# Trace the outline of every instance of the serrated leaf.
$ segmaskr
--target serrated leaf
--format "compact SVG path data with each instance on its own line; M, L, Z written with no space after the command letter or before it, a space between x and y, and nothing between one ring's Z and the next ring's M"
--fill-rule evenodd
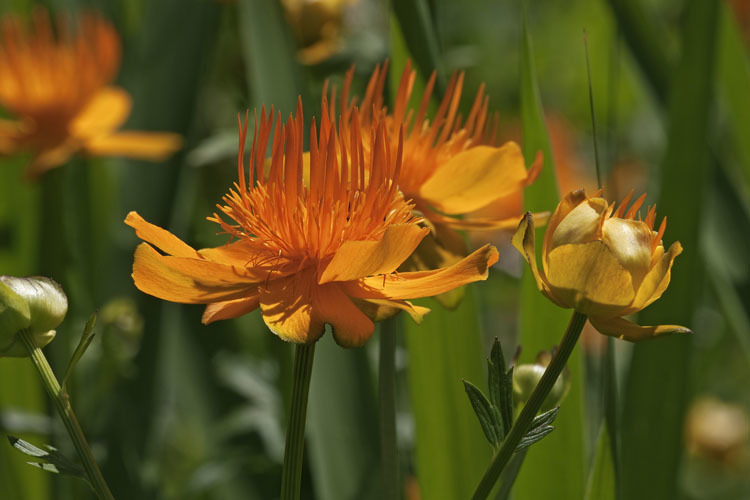
M79 342L75 350L72 355L61 383L61 387L64 394L67 394L67 390L66 385L69 378L72 374L73 370L78 362L82 357L87 349L90 345L95 335L93 331L96 321L97 314L96 310L88 319L85 325Z
M29 456L42 460L44 462L27 462L28 464L50 472L76 477L82 479L87 480L84 470L52 446L46 445L47 450L41 449L22 439L9 435L8 439L11 445L19 451Z
M482 392L476 386L463 379L465 389L475 413L481 425L487 439L493 447L497 447L501 442L504 437L504 433L501 424L497 419L498 413L496 409Z

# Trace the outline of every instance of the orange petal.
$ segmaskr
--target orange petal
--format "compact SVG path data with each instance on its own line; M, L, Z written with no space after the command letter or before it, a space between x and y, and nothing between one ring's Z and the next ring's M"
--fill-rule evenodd
M131 211L127 216L125 220L126 224L134 228L138 237L147 242L152 244L164 252L173 256L184 257L199 258L198 252L168 231L146 221L135 211Z
M497 250L492 245L485 245L457 263L447 268L430 271L410 272L364 278L356 281L345 282L343 285L347 294L355 297L367 299L388 299L392 300L405 299L433 296L472 282L486 279L488 272L488 268L496 262L498 258Z
M70 140L66 140L55 147L39 151L32 159L25 171L25 175L28 180L34 180L44 173L54 168L65 164L74 153L79 149L79 145L74 141Z
M246 295L249 290L258 284L250 282L244 277L238 276L229 267L203 260L178 257L163 256L147 243L142 243L136 248L132 274L136 287L143 292L165 300L182 303L205 303L235 299Z
M87 154L102 156L121 156L157 162L165 160L182 146L182 138L177 134L162 132L123 131L109 135L104 135L90 138L85 142L84 149Z
M23 125L22 123L13 121L0 119L0 154L7 155L13 154L20 149L20 142L24 136Z
M390 273L396 270L412 253L429 231L415 224L396 224L388 226L382 238L377 241L348 241L343 244L323 271L319 280L320 284L335 281L349 281L372 275Z
M401 310L405 311L417 324L421 324L425 315L430 312L429 308L413 305L411 302L402 300L370 299L365 299L351 298L357 307L374 322L382 321L395 315Z
M126 91L117 87L106 87L93 96L86 105L70 124L70 135L80 139L88 139L108 134L122 125L129 115L132 107L132 99Z
M675 242L670 247L668 251L648 273L641 284L637 292L631 307L632 312L645 308L660 297L669 285L672 265L675 258L682 253L682 247L679 242Z
M466 217L461 219L442 216L439 222L447 225L454 229L469 230L495 230L508 231L515 230L519 224L523 215L518 215L513 217L493 218L482 218ZM546 225L550 216L550 212L540 212L532 214L535 227L542 227Z
M498 148L487 146L477 146L459 153L438 168L435 172L420 188L419 197L428 201L430 205L445 213L454 214L461 214L473 211L483 207L495 200L522 189L528 176L520 148L516 143L509 142Z
M314 279L314 273L310 270L306 270L300 273L287 277L271 281L259 287L260 297L260 306L264 322L274 334L286 341L297 343L312 343L318 340L324 332L325 323L320 318L313 315L313 288L317 286Z
M632 301L635 295L630 273L622 267L607 246L599 240L585 243L563 245L552 250L548 257L547 279L551 294L562 304L590 316L613 316L621 313Z
M352 301L342 290L339 283L330 283L315 288L313 306L313 314L322 321L331 325L334 338L337 343L343 347L360 347L371 337L374 330L374 324Z
M589 320L592 325L602 334L634 342L648 339L663 335L678 333L692 333L691 329L681 326L675 325L641 326L620 317L616 317L607 319L598 319L590 316Z
M259 293L256 288L247 296L242 298L208 304L202 316L202 323L206 325L215 321L235 318L251 312L259 307Z

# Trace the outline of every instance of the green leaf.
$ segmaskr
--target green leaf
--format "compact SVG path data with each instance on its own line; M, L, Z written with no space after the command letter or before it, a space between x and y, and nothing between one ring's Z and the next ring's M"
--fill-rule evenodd
M493 447L497 447L501 443L504 436L504 430L501 424L498 420L499 412L479 389L468 381L463 380L466 392L476 415L479 420L486 437L489 442Z
M81 358L91 343L95 335L93 331L96 321L97 314L94 312L87 321L82 332L80 341L72 355L61 383L61 388L64 393L67 394L67 382L72 373L75 366Z
M86 475L83 469L61 453L54 447L46 445L47 451L41 449L22 439L9 435L8 439L11 445L19 451L36 459L42 460L42 462L27 462L28 464L50 472L76 477L86 480Z
M460 379L484 380L481 339L474 290L470 284L464 299L456 310L446 311L432 300L428 305L433 309L418 326L409 317L402 317L409 359L407 372L416 430L416 466L422 497L430 500L469 498L489 462L491 449L476 423L476 418L466 399Z
M557 420L556 433L529 451L524 466L517 479L514 498L521 500L534 500L542 498L556 498L575 499L582 498L584 491L584 428L582 363L580 350L576 347L569 359L571 387ZM536 211L553 210L560 199L554 171L554 163L538 88L531 42L524 17L521 69L521 114L524 140L523 149L525 160L530 165L539 150L544 154L544 165L539 178L524 191L524 205L526 210ZM523 276L521 288L520 341L523 348L521 360L531 362L539 351L548 349L559 343L570 317L570 312L559 308L546 299L539 291L531 274L527 271ZM538 230L537 241L542 241L543 230ZM548 477L543 482L539 477Z
M554 430L554 427L550 425L556 418L560 407L556 407L534 418L531 426L516 448L516 452L522 450L539 441Z
M502 425L501 436L506 436L513 424L513 368L507 369L499 339L496 337L493 343L490 357L488 360L488 379L490 399L492 405L498 409L500 422Z
M718 2L691 0L686 3L682 36L683 48L681 61L673 73L669 98L669 128L667 149L663 163L659 204L659 212L670 217L665 242L680 240L685 250L676 263L669 288L660 299L642 313L640 319L641 324L680 324L691 327L698 295L703 289L703 266L699 253L699 237L704 195L712 164L707 140L715 56ZM622 441L622 485L625 498L676 498L678 494L678 473L682 449L682 423L688 398L689 363L692 346L690 336L676 336L635 345L624 394L622 426L622 435L628 437Z
M314 481L316 493L319 498L338 500L354 499L371 500L381 498L380 451L375 392L365 349L343 349L334 342L332 335L325 335L317 344L310 389L307 426L309 437L308 453L310 458L308 462Z
M615 471L612 458L609 434L604 424L600 428L593 462L589 476L584 500L615 500Z

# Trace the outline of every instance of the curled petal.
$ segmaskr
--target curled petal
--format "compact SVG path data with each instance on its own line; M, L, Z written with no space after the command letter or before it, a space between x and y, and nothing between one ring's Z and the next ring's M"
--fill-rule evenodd
M545 293L549 297L549 285L546 277L542 271L538 268L536 257L535 240L535 225L533 215L528 211L523 217L512 239L512 244L521 254L528 263L539 290Z
M642 282L637 292L634 300L631 306L631 312L637 311L646 307L659 298L667 288L669 284L673 262L676 257L682 253L682 246L678 241L671 245L669 249L648 273Z
M198 252L168 231L144 220L136 211L132 211L126 216L125 223L136 230L136 235L143 240L150 243L164 252L171 255L181 257L190 257L195 258L199 257Z
M225 301L209 303L205 309L202 318L202 323L207 325L215 321L235 318L251 312L259 307L259 291L256 289L250 292L246 297Z
M271 281L259 287L260 297L260 304L263 320L272 332L286 341L297 343L312 343L318 340L324 332L325 324L320 318L313 314L313 288L317 286L314 279L313 273L308 270L296 275Z
M142 243L136 248L132 274L136 287L143 292L165 300L182 303L206 303L234 299L244 296L249 288L258 285L244 276L237 275L230 267L200 259L163 256L147 243Z
M122 125L129 115L132 107L132 99L126 91L117 87L106 87L95 94L81 111L73 120L70 125L70 133L75 137L82 139L90 138L108 134Z
M323 322L331 325L334 338L337 343L343 347L358 347L364 345L371 336L374 330L374 324L352 301L342 290L339 283L330 283L315 287L313 306L313 314Z
M485 245L457 263L447 268L430 271L409 272L390 275L374 276L343 283L346 293L354 297L369 299L384 299L395 300L417 298L438 295L459 286L487 278L489 267L497 262L498 256L497 250L490 245Z
M582 203L587 199L584 189L580 189L575 191L568 193L558 205L549 220L545 234L542 249L542 255L546 256L551 243L550 239L555 230L562 220L576 207Z
M486 206L494 200L520 190L526 184L528 176L520 148L516 143L509 142L499 148L487 146L476 146L459 153L437 169L433 175L420 187L419 196L440 211L451 214L460 214L470 212Z
M554 249L548 256L548 270L547 277L551 292L559 302L590 316L612 316L622 312L632 301L635 295L630 274L618 262L607 246L599 240L586 243L564 245Z
M425 315L430 312L430 308L413 305L410 301L400 300L372 299L365 299L351 298L357 307L374 322L382 321L395 315L401 310L405 311L417 324L421 324Z
M182 147L182 139L178 134L163 132L124 131L107 135L103 135L91 138L86 141L83 147L86 153L93 155L108 156L119 156L159 162L164 160Z
M318 282L322 284L333 281L349 281L377 274L387 274L396 270L412 253L430 230L420 227L415 224L395 224L387 227L382 238L376 241L348 241L343 243L323 272Z
M641 326L620 317L616 317L607 319L598 319L590 316L589 320L592 325L602 334L634 342L648 339L663 335L678 333L692 333L691 329L681 326L675 325Z

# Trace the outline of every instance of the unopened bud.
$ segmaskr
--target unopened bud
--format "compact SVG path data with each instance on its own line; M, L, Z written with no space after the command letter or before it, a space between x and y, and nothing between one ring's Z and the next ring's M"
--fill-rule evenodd
M518 408L527 402L543 375L552 358L552 354L547 351L543 351L538 354L535 364L522 364L515 367L513 375L513 388L514 402ZM544 412L558 405L568 393L570 386L570 380L569 371L566 367L559 376L542 405L539 412Z
M34 339L37 346L42 347L46 346L55 336L55 329L63 320L67 312L68 303L66 295L60 286L54 280L44 277L26 277L0 276L0 356L22 357L27 355L26 350L16 334L25 328Z

